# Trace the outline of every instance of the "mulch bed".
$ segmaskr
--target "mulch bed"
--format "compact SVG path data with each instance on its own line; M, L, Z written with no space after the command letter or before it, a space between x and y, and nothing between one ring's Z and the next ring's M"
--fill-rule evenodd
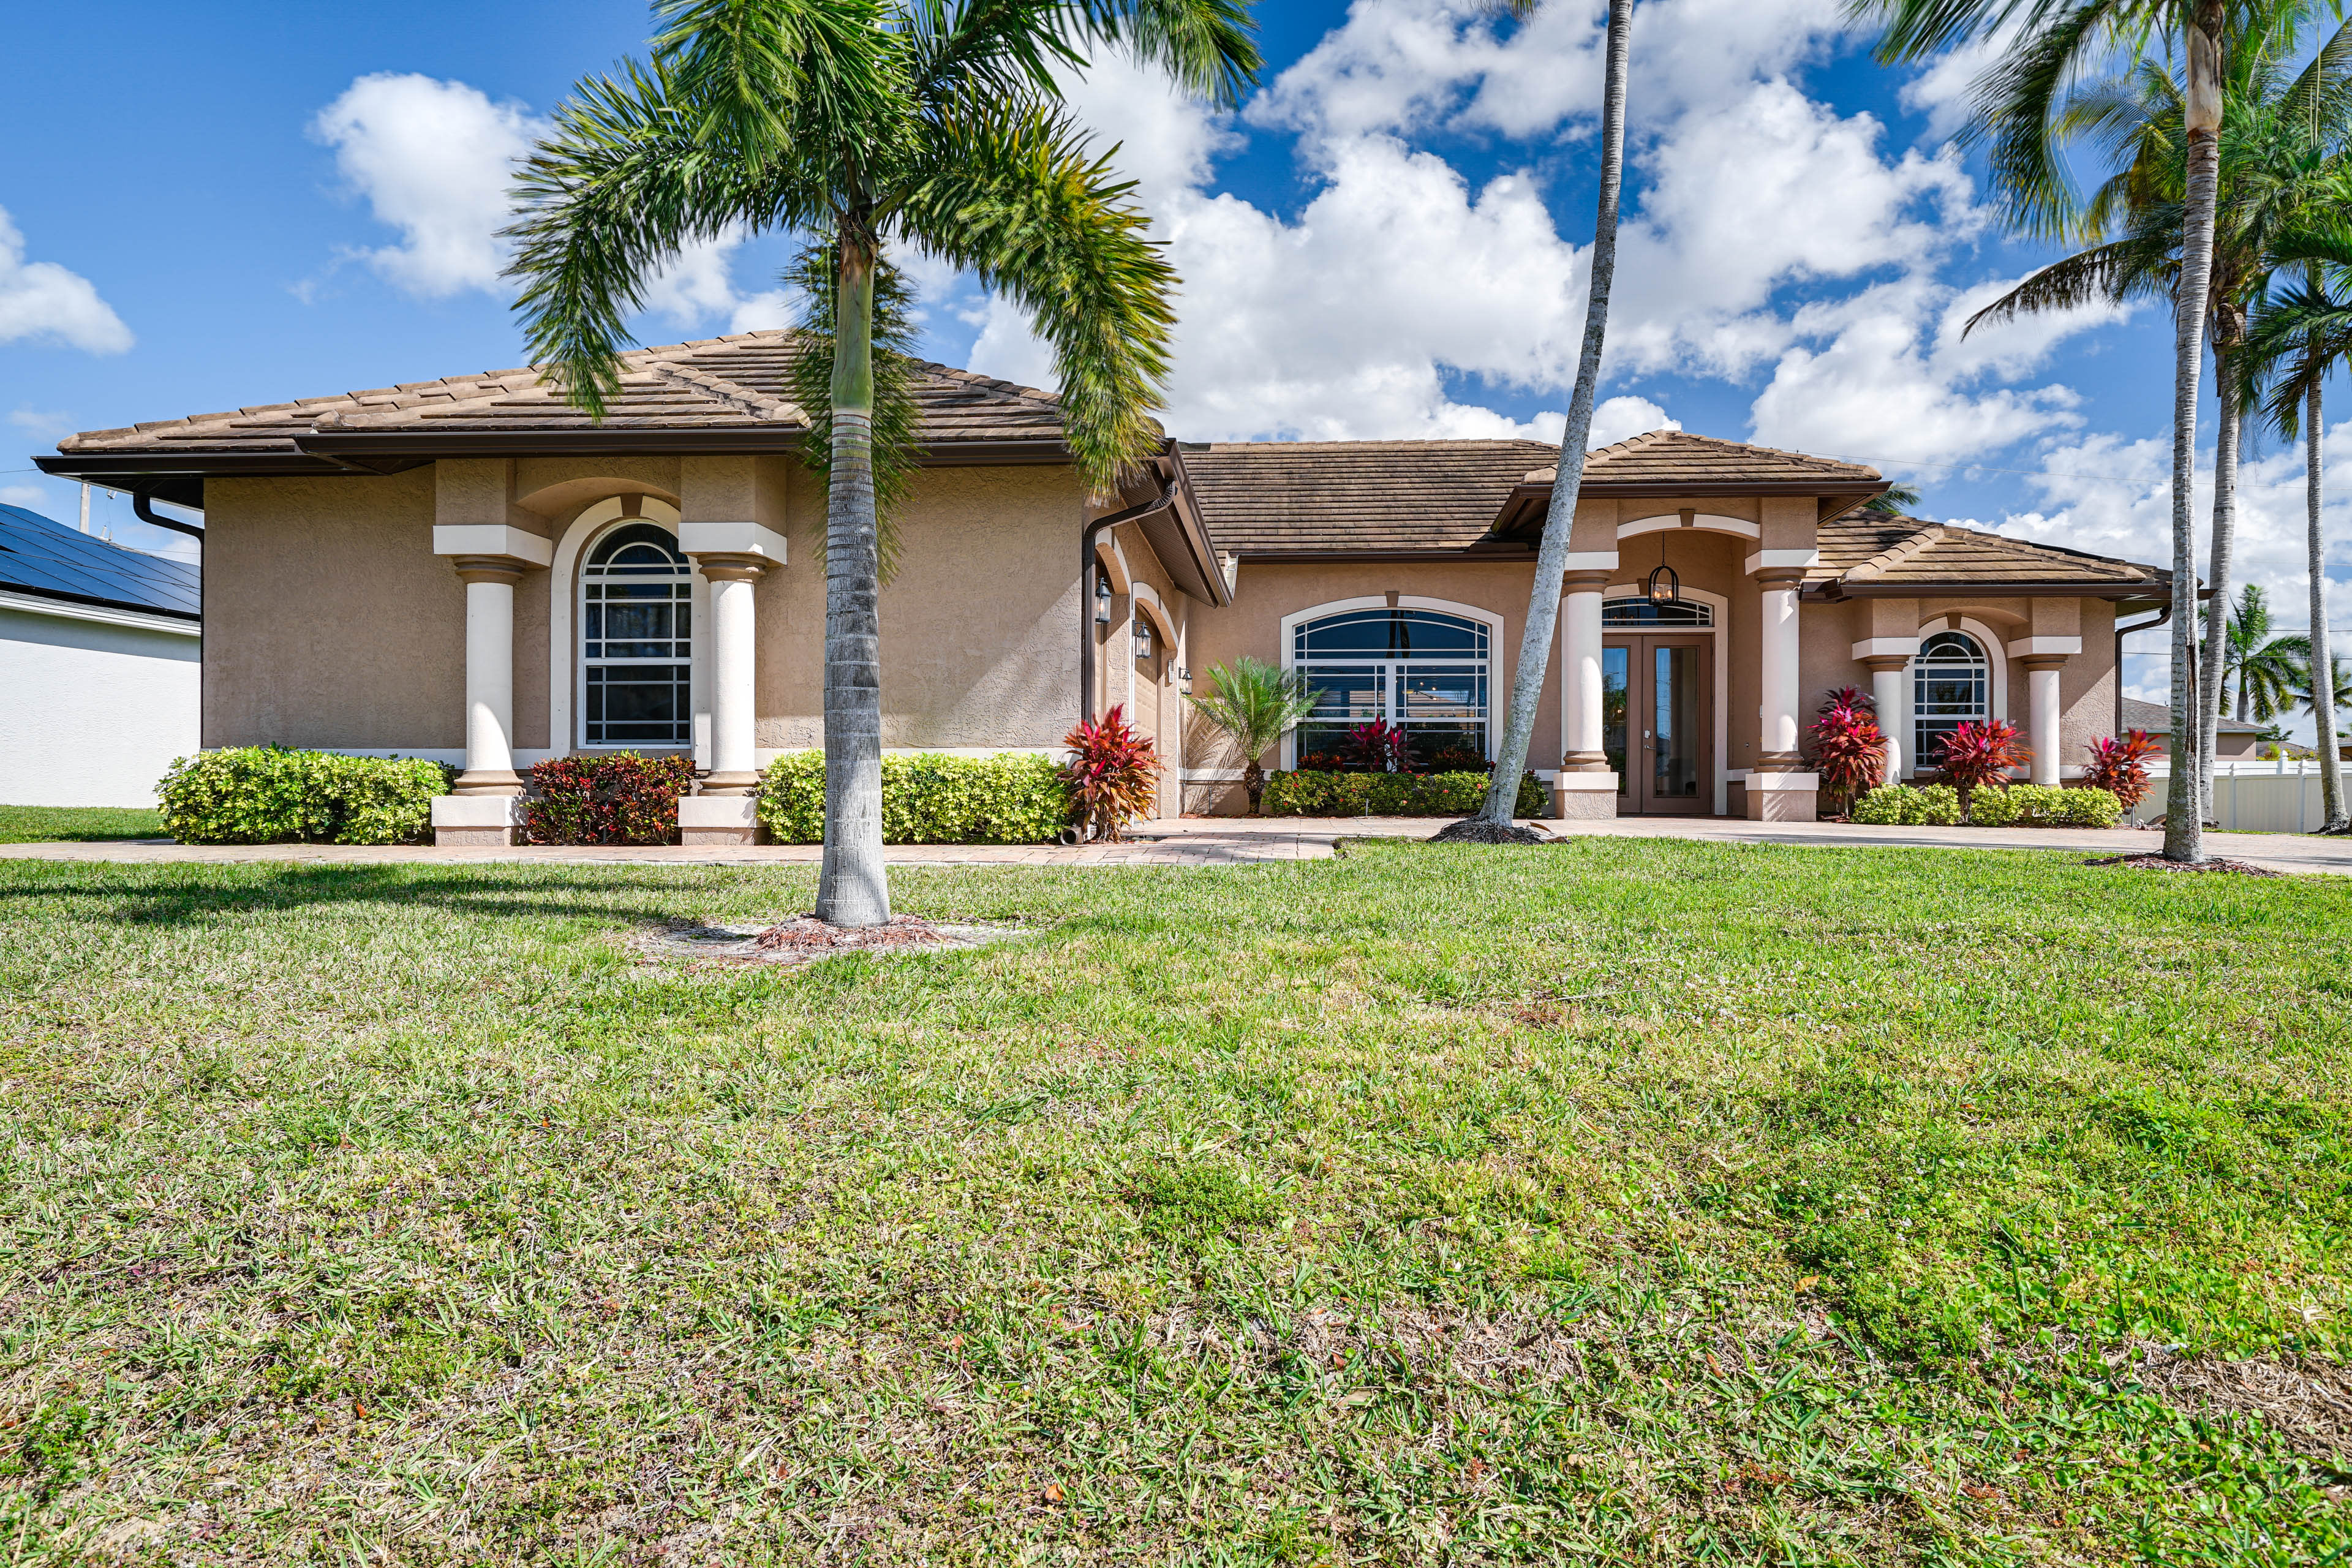
M1475 817L1467 817L1449 825L1426 840L1433 843L1465 843L1492 845L1540 845L1553 842L1549 835L1514 824L1507 826L1490 824Z
M881 926L837 929L810 915L800 915L769 925L680 922L638 933L635 943L644 963L669 959L730 964L795 964L850 952L869 952L878 957L910 952L981 947L1015 934L1012 928L935 921L904 913Z
M2139 853L2093 858L2084 862L2086 866L2139 868L2174 872L2237 874L2262 877L2280 877L2289 873L2232 858L2215 857L2193 864L2168 860L2158 852Z

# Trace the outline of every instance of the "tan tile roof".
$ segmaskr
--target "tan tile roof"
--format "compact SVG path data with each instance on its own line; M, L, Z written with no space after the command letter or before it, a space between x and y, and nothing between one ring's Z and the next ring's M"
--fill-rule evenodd
M1588 456L1582 481L1586 494L1623 486L1679 487L1821 485L1828 491L1874 488L1884 481L1874 468L1759 446L1728 441L1681 430L1658 430L1592 450ZM1527 475L1528 483L1550 484L1556 469L1548 463L1543 472Z
M806 427L806 416L790 401L785 377L793 352L790 331L770 331L632 351L625 355L621 391L600 426L562 400L531 366L213 413L70 437L58 445L64 453L296 452L308 436L636 430L771 430L786 437ZM1059 401L1051 394L942 365L925 363L919 387L926 442L1059 438Z
M1557 448L1540 442L1508 440L1401 440L1397 441L1221 443L1181 448L1181 462L1218 549L1244 555L1459 551L1485 538L1499 507L1535 463L1554 460Z
M2032 585L2079 585L2094 591L2143 587L2160 595L2168 575L2156 567L1911 517L1874 515L1856 512L1820 525L1821 563L1812 574L1817 580L1834 581L1840 588L1927 586L1950 584L1982 589Z

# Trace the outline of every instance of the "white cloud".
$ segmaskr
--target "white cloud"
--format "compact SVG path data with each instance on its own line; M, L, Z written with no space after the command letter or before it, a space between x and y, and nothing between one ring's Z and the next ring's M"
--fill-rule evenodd
M10 485L0 488L0 503L37 510L47 499L47 493L40 487L28 485Z
M113 353L127 351L134 342L131 332L88 279L56 263L26 260L26 240L5 209L0 209L0 342L20 341L56 342L93 353Z
M362 77L314 119L311 134L335 150L339 171L380 222L402 232L401 243L355 253L398 287L420 297L441 298L472 289L499 294L509 248L498 234L510 220L509 184L513 169L548 128L518 103L497 103L474 86L415 74L382 73Z
M1523 26L1502 26L1481 0L1356 0L1346 20L1246 108L1241 120L1263 131L1292 132L1312 195L1296 213L1282 214L1216 189L1213 167L1233 130L1135 66L1107 63L1070 89L1074 108L1119 154L1184 280L1168 425L1190 437L1556 433L1580 344L1589 249L1563 237L1547 196L1550 163L1590 155L1602 13L1600 3L1549 5ZM1610 378L1668 374L1767 384L1753 413L1759 428L1808 446L1903 437L1922 459L2070 427L2074 395L2063 386L2021 386L2058 341L2108 318L2038 322L1961 340L1953 315L1991 296L1945 279L1984 227L1969 178L1953 155L1885 147L1882 123L1811 100L1786 75L1841 41L1841 0L1655 0L1637 12L1632 190L1611 317ZM974 310L973 367L1044 384L1050 366L1015 311L991 301ZM1527 142L1535 162L1475 184L1420 140L1434 132ZM1555 409L1523 420L1477 402L1532 392Z
M2061 384L2021 389L1987 384L2030 374L2066 336L2118 321L2128 312L2100 306L1964 332L1968 317L2010 285L1997 281L1959 292L1916 274L1838 301L1801 308L1790 318L1791 333L1826 345L1790 347L1751 409L1756 438L1764 444L1860 458L1899 472L2077 428L2076 394Z
M1680 421L1668 417L1664 408L1645 398L1629 395L1610 398L1595 406L1588 447L1596 448L1655 430L1678 430L1683 428ZM1547 438L1557 439L1557 434Z
M20 406L7 416L8 424L37 440L53 441L74 432L75 425L71 416L61 411L45 411Z

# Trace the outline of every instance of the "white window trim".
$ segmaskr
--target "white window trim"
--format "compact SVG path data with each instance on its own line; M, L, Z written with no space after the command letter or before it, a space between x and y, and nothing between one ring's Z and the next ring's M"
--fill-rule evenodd
M1937 772L1916 755L1916 693L1918 647L1937 632L1956 629L1974 638L1986 652L1989 669L1988 717L2010 722L2007 666L2010 656L2006 644L1990 626L1971 617L1959 616L1956 627L1949 624L1955 617L1943 612L1922 623L1913 647L1911 660L1904 667L1902 725L1911 778L1925 776Z
M1711 606L1713 627L1613 628L1617 636L1649 635L1706 636L1712 638L1713 700L1712 728L1715 762L1715 816L1728 816L1728 784L1732 782L1728 749L1728 688L1727 661L1730 601L1725 596L1706 590L1685 586L1678 589L1680 595ZM1645 597L1645 584L1638 580L1611 584L1602 594L1603 609L1612 599ZM1604 626L1601 634L1604 644L1613 629ZM1560 664L1565 668L1565 646L1563 641Z
M1508 654L1503 637L1503 620L1499 615L1473 605L1420 595L1399 595L1392 603L1385 593L1322 603L1283 616L1279 625L1279 667L1286 672L1295 668L1295 631L1303 623L1356 610L1393 608L1420 609L1460 616L1484 624L1489 638L1486 734L1486 760L1494 761L1501 717L1509 688ZM1279 766L1286 771L1297 767L1296 729L1283 738Z
M589 504L565 529L556 547L549 572L549 756L637 749L630 747L587 747L582 740L578 716L584 711L584 667L575 636L576 611L580 599L579 566L593 541L621 520L619 496ZM706 672L709 666L709 586L698 565L692 574L690 603L693 616L691 696L692 756L697 769L709 767L709 704ZM640 517L627 521L650 522L677 535L679 528L678 511L657 496L643 495Z

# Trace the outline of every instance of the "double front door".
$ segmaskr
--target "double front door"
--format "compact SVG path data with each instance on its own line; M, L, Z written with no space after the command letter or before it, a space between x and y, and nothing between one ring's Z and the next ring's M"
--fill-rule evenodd
M1632 635L1603 640L1603 748L1619 780L1620 815L1707 814L1715 809L1710 638L1683 635Z

